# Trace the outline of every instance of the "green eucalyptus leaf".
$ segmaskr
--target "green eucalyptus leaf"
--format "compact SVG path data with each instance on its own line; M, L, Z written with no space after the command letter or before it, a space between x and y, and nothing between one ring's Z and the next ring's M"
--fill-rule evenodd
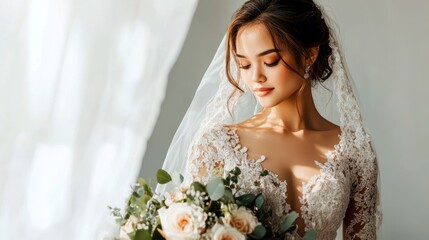
M223 179L219 178L213 178L207 185L207 191L209 195L212 200L216 201L223 197L225 192L225 187Z
M225 190L224 194L222 198L222 201L226 203L233 203L234 201L234 197L232 193L232 190L230 188L226 187Z
M229 186L231 183L231 176L227 176L229 177L226 177L224 182L226 183L224 184Z
M294 222L298 217L297 213L295 211L291 211L288 215L284 217L282 222L280 230L281 234L291 231L291 230L294 226L293 225Z
M144 185L146 186L143 186L145 193L145 195L153 196L153 192L150 186L148 185Z
M250 235L253 239L263 239L263 238L266 234L266 230L264 226L262 225L257 225L253 231Z
M130 240L131 239L135 240L135 238L136 232L132 232L127 234Z
M138 178L138 184L141 186L147 186L147 184L146 180L142 178Z
M122 219L116 218L118 219L115 219L116 224L121 225L123 224L124 220Z
M138 188L137 191L136 191L139 196L143 196L145 193L145 192L144 188Z
M204 185L199 182L193 182L191 185L191 187L193 187L195 191L204 192L206 192L206 189Z
M137 198L141 196L135 191L133 191L132 196L136 198Z
M135 235L134 240L151 240L151 235L149 231L144 229L141 229L137 230Z
M162 169L159 169L157 172L157 179L158 183L163 184L165 184L171 181L172 179L169 173Z
M134 206L136 202L136 197L132 196L129 198L128 205L130 206Z
M243 205L247 205L251 203L255 200L256 196L254 194L248 193L250 194L245 194L238 197L237 196L237 201Z
M146 205L151 198L150 196L146 195L145 194L142 198L142 202Z
M255 200L255 205L258 209L262 209L261 208L264 202L263 196L260 192L260 194L258 194Z
M311 229L311 230L305 232L304 237L303 235L303 240L312 240L316 239L317 233L316 234L315 230Z

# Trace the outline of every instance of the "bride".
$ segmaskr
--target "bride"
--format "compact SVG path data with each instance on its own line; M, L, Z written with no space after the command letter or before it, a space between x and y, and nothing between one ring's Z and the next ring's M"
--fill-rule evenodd
M200 181L205 182L238 166L243 170L240 181L244 192L262 191L268 207L272 208L275 215L270 221L274 230L278 225L281 216L293 210L298 213L297 228L290 238L299 238L310 228L316 231L318 239L335 239L339 228L343 226L342 239L376 239L381 217L379 202L378 168L375 153L368 135L364 129L360 111L332 29L328 25L327 18L312 0L249 0L237 10L229 26L226 36L204 78L169 150L164 166L165 170L185 170L185 181ZM252 183L260 178L261 184L257 190ZM266 169L269 175L262 179L259 173Z

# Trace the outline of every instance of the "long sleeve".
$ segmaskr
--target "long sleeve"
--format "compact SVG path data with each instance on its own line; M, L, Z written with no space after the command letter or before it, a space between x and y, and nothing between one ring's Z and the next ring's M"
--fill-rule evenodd
M381 212L379 212L379 195L377 182L378 174L378 169L376 157L371 147L366 150L360 150L357 158L355 162L352 166L352 170L354 177L353 185L352 185L349 205L346 212L346 216L344 220L344 231L345 239L350 239L371 240L377 238L377 231L379 219L381 218Z

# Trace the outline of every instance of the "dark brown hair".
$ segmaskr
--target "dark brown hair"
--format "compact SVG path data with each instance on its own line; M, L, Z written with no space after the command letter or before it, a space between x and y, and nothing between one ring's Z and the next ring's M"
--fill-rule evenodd
M267 29L271 35L275 49L281 49L285 46L291 52L298 67L303 68L301 58L310 56L310 49L319 46L318 55L309 72L312 83L321 82L325 81L332 73L332 69L329 65L328 60L332 52L329 42L330 30L326 23L318 6L311 0L249 0L242 5L234 14L227 31L226 62L226 72L228 79L238 90L243 91L235 80L230 70L231 52L236 62L236 40L239 29L250 24L263 24ZM285 64L289 64L282 59Z

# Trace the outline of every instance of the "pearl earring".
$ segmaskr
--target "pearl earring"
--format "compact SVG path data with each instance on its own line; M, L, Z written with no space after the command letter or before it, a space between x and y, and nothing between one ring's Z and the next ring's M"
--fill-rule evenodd
M308 79L310 77L309 73L311 65L310 67L310 65L306 65L305 69L304 78L304 79Z

